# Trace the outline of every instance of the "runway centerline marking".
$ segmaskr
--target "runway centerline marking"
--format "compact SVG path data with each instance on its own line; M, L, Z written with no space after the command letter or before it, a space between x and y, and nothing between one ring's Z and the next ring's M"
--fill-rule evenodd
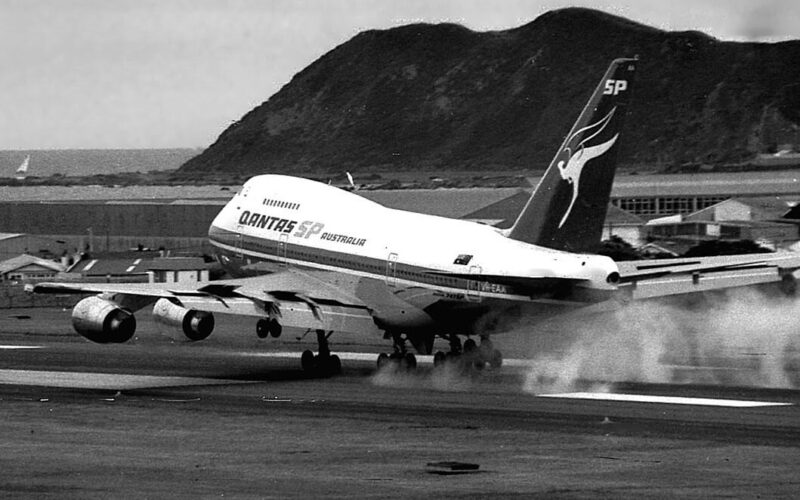
M592 400L620 402L630 402L653 403L683 405L709 406L741 408L768 407L779 406L792 406L794 403L784 402L753 401L726 399L698 398L648 395L604 393L574 392L576 393L546 394L541 394L537 397Z
M44 347L44 346L21 345L0 345L0 350L10 350L33 349L40 349Z

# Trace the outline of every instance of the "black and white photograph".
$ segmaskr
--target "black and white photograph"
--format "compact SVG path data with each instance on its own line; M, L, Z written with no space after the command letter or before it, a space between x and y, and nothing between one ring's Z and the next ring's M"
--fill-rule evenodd
M0 450L0 498L796 498L800 489L800 129L800 3L789 0L496 0L0 0Z

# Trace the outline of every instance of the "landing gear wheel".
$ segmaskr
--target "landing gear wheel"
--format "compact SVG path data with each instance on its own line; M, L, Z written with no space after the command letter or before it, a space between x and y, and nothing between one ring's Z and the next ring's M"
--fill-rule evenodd
M405 345L406 339L401 332L394 331L389 334L393 340L394 350L391 354L382 353L378 356L377 365L379 370L388 366L392 366L392 370L411 371L416 369L417 365L417 361L415 355L407 350Z
M336 355L331 354L328 338L333 332L329 332L319 329L316 332L317 339L319 346L319 352L316 356L312 351L308 350L304 351L301 356L301 366L306 373L321 376L329 376L339 374L342 370L342 366L340 358ZM275 325L280 326L275 320Z
M327 376L340 374L342 370L342 366L340 358L336 355L314 355L312 351L306 349L301 356L301 366L306 373L317 375Z
M465 341L463 345L463 349L464 353L471 353L477 350L477 344L473 339L469 339Z
M256 333L258 337L262 339L266 338L269 334L270 330L270 320L263 318L257 321L256 328Z
M301 365L304 372L310 373L314 371L316 363L315 360L315 356L313 352L309 350L305 350L301 356Z
M498 350L493 350L489 361L489 365L494 369L501 368L503 360L502 353Z
M434 355L433 359L434 367L438 367L444 364L447 358L447 356L444 352L440 351L437 351Z
M273 338L277 338L281 336L282 332L282 325L274 318L269 321L269 333Z
M400 366L407 371L411 371L416 369L417 363L416 356L412 353L406 353L400 360Z
M269 336L276 338L280 337L282 330L282 325L274 318L262 318L257 321L256 328L256 333L259 338L263 339Z
M342 370L342 366L340 358L336 355L332 355L328 357L326 365L327 370L325 371L331 375L336 375L340 374Z

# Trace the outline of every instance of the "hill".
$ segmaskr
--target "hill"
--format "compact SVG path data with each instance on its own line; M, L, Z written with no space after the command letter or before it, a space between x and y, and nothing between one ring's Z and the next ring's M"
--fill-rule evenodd
M176 176L189 176L197 173L332 172L371 172L383 170L490 170L539 169L545 167L612 58L638 55L641 59L637 85L619 157L624 165L656 164L666 166L700 163L716 165L746 162L759 153L776 151L779 144L797 142L800 119L800 40L775 44L723 42L698 32L667 32L594 10L571 8L547 13L517 29L478 33L454 24L420 24L363 32L321 57L298 74L278 92L225 130L206 151L182 165Z

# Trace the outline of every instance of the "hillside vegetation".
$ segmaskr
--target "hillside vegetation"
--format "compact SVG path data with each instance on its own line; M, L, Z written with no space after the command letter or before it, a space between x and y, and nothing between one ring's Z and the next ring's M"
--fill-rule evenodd
M722 42L698 32L667 32L593 10L573 8L548 12L528 24L512 30L478 33L454 24L420 24L363 32L329 52L295 76L281 90L226 129L206 151L184 164L176 175L227 173L231 174L335 172L482 170L544 169L612 58L640 56L638 79L620 153L623 166L656 165L666 169L687 164L717 165L746 163L759 153L776 151L780 144L796 142L800 123L800 40L775 44Z

